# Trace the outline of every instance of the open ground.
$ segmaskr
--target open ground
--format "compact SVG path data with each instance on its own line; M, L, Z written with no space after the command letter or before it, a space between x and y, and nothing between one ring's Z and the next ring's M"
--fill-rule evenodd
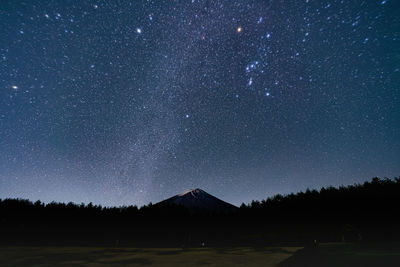
M327 243L320 245L316 248L288 247L263 247L251 248L247 247L231 248L130 248L92 247L0 247L0 260L1 266L121 266L250 266L273 266L277 267L304 266L395 266L400 263L400 244L381 244Z

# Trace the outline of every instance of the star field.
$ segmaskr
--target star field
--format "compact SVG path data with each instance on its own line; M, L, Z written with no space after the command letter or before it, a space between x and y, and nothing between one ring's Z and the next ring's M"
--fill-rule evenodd
M178 1L70 1L3 1L0 9L0 198L13 197L28 198L32 200L95 203L105 205L140 205L158 201L190 188L200 188L236 205L280 193L289 193L312 188L361 182L375 176L388 177L399 176L400 169L400 3L393 0L271 1L208 1L204 0Z

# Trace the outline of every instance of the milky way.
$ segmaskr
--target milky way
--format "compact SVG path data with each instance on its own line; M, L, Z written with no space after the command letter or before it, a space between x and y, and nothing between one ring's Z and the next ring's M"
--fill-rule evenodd
M93 203L105 205L141 205L157 201L190 188L199 188L235 204L260 199L279 193L286 193L325 186L361 182L376 176L391 177L400 175L400 3L396 1L315 1L311 0L271 1L74 1L2 1L0 8L0 198L12 197L27 198L32 200Z

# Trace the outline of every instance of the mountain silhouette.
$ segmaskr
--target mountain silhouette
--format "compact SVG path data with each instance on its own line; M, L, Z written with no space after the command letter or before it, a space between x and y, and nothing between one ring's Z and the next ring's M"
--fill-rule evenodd
M198 188L196 189L189 190L162 201L155 205L178 205L183 206L189 208L194 208L199 209L204 211L219 212L233 212L238 210L238 207L224 201Z

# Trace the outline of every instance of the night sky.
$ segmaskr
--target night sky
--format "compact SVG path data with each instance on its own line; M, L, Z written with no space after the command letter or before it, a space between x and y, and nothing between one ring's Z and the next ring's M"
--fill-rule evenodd
M156 202L191 188L201 188L211 194L237 205L270 196L330 185L336 186L363 182L374 177L392 177L400 175L400 0L333 0L327 1L305 0L212 1L200 0L174 1L122 1L30 1L2 0L0 4L0 198L25 198L33 200L120 205L142 205Z

